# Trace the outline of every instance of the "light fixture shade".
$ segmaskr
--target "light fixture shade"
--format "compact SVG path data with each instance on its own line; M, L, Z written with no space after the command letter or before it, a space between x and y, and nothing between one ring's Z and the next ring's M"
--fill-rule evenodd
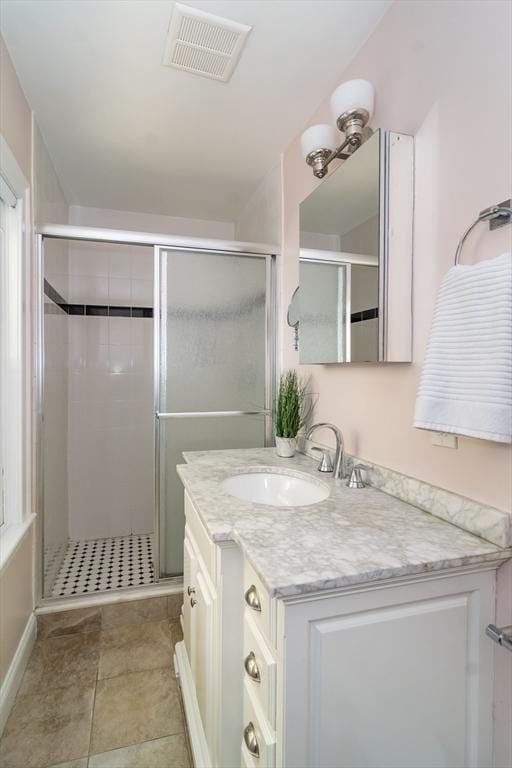
M307 129L301 136L301 146L304 159L306 159L310 153L321 149L327 149L331 151L337 148L339 135L333 127L327 124L317 124Z
M350 110L357 109L365 109L369 114L369 120L372 116L374 107L374 88L371 82L361 79L354 79L341 84L332 94L330 102L332 116L335 124L339 117Z

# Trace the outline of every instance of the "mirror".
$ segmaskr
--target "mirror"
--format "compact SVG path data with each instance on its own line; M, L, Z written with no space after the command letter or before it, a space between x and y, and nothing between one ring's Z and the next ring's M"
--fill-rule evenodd
M293 311L299 320L299 358L301 363L411 362L411 325L413 173L413 139L405 135L379 130L310 194L300 206L300 298L294 296Z

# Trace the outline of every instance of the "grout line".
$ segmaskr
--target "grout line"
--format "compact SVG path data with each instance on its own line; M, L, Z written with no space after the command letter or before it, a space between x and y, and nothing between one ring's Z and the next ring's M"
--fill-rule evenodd
M93 731L94 719L96 700L96 696L98 680L99 671L100 657L98 657L98 665L96 675L96 679L94 688L93 701L91 713L91 719L90 734L88 751L87 758L87 767L89 764L89 759L91 754ZM101 629L100 632L100 649L99 653L101 654Z
M115 747L112 749L104 750L101 752L93 753L89 753L88 760L92 757L96 756L100 754L107 754L123 749L127 749L133 747L139 746L144 744L158 741L163 739L170 738L177 736L185 736L187 744L187 753L188 751L188 735L186 731L186 723L185 726L185 730L177 732L167 734L144 740L144 741L132 743L124 746L119 747ZM192 761L190 764L192 768L193 764Z

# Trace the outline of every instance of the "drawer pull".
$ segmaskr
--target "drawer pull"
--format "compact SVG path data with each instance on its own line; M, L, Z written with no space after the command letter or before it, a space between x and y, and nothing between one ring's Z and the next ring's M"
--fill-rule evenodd
M245 670L248 675L253 681L257 682L261 682L261 678L259 669L254 652L251 650L244 660L244 664Z
M252 609L258 612L261 612L261 603L255 586L254 584L249 587L245 593L245 600L248 606Z
M197 604L197 600L196 600L193 598L190 599L190 604L192 608Z
M189 597L193 594L197 593L195 587L188 586L187 591Z
M259 758L259 747L253 723L250 721L244 730L244 741L247 748L250 753L255 757Z

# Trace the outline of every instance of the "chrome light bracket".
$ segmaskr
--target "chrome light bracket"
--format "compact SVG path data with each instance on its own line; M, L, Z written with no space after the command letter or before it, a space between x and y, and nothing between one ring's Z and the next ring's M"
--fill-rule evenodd
M351 139L353 137L352 143L360 144L364 128L367 124L369 120L369 112L364 109L359 109L355 108L347 111L338 117L336 123L339 130L344 133L347 139Z
M316 177L322 179L327 173L327 162L331 153L330 149L320 148L308 154L306 160L307 164L313 168L313 172Z
M345 140L334 150L320 148L309 153L306 158L307 164L311 166L315 177L322 179L327 174L329 165L335 158L345 160L352 154L374 133L367 125L369 118L368 110L361 109L351 109L339 116L337 120L337 128L345 134Z

